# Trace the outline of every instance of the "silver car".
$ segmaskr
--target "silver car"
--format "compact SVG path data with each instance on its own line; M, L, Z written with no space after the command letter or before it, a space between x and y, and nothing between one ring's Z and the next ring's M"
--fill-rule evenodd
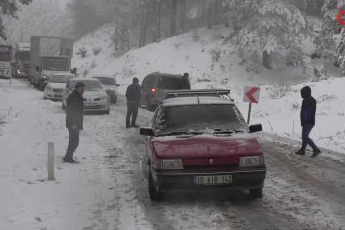
M83 95L84 101L84 112L100 112L106 114L110 114L110 99L105 89L102 85L99 80L90 78L91 79L85 78L74 78L67 83L63 93L62 100L62 108L65 109L67 104L66 102L68 97L74 90L77 82L83 82L85 85L85 91Z
M67 75L55 74L51 76L44 90L44 99L58 100L62 100L63 90L65 89L66 83L68 83L70 80L71 79L75 77L75 76L71 74Z
M106 90L106 91L110 98L110 102L113 104L116 104L118 95L117 87L120 85L116 83L115 77L99 76L95 76L92 78L98 79L104 87Z

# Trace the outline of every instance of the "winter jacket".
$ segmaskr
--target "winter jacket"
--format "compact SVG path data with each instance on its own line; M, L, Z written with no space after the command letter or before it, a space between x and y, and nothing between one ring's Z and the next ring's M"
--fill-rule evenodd
M181 79L181 89L191 89L191 88L189 80Z
M302 126L309 125L315 125L316 103L317 104L316 100L311 96L311 91L310 87L307 86L301 89L301 95L303 99L302 104L300 115L301 120L301 124Z
M126 94L127 102L134 102L139 104L141 98L141 94L140 85L138 84L134 84L134 83L130 85L129 85L126 91Z
M74 125L75 126L79 129L83 129L83 97L80 95L75 91L73 91L69 96L67 99L66 104L66 127L71 129Z

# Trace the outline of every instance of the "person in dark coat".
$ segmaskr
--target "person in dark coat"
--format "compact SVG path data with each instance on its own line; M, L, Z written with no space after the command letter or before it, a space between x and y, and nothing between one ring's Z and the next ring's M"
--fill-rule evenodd
M126 91L127 107L126 124L126 128L134 127L137 128L136 121L138 113L138 108L140 104L141 94L141 92L138 78L133 78L133 83L130 85L128 87ZM131 118L132 116L132 120L131 122Z
M71 93L67 99L66 104L66 126L69 132L69 141L68 148L66 154L64 158L64 162L71 163L75 163L77 162L73 159L73 155L79 144L79 133L83 128L83 94L85 90L85 85L81 82L77 82L75 88L75 90Z
M184 73L181 79L181 89L191 89L189 78L189 74L188 73Z
M316 100L312 97L311 92L311 88L308 86L306 86L301 89L301 95L303 99L302 104L300 115L302 130L302 145L301 149L295 154L301 155L305 155L305 151L308 144L312 147L313 151L313 153L312 157L315 157L321 153L321 152L312 139L309 138L309 135L315 125L316 105Z

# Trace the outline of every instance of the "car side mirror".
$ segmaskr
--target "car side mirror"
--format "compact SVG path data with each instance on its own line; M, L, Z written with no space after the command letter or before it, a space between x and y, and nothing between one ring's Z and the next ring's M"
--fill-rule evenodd
M145 136L154 136L154 134L153 129L149 128L140 128L140 135Z
M258 125L253 125L249 126L249 132L252 133L261 132L262 130L262 125L260 124L256 124Z

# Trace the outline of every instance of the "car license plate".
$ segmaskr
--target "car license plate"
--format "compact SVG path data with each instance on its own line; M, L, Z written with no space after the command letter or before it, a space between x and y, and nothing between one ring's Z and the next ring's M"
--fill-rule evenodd
M232 182L232 175L209 175L207 176L196 176L195 179L195 183L198 185L224 185L231 184Z

